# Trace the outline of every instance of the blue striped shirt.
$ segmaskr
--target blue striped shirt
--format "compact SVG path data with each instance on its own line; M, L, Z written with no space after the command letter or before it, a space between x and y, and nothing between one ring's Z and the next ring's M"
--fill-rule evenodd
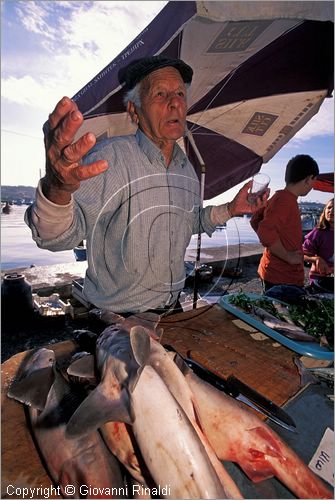
M184 255L192 234L196 234L201 224L201 231L211 235L215 228L210 219L211 206L200 209L199 182L193 167L179 146L175 143L172 160L167 168L161 151L139 129L135 135L115 137L99 142L85 158L83 165L103 158L108 161L109 169L98 176L82 182L80 187L73 195L74 217L71 226L59 236L46 240L40 238L28 212L34 208L29 206L26 221L32 230L33 238L39 247L57 251L74 248L81 240L86 239L88 266L85 278L84 293L88 301L98 307L115 312L142 312L149 309L159 308L174 302L184 285L185 274L184 265Z

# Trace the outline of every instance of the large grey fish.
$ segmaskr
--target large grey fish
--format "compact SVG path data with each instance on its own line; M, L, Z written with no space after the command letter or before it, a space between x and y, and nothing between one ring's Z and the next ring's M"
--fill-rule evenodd
M173 396L185 412L206 452L209 459L221 483L227 498L243 498L241 493L237 486L220 461L219 461L202 430L197 411L196 404L193 394L188 385L183 374L175 362L175 355L166 351L160 343L151 338L151 347L150 364L155 370L163 381Z
M101 375L101 380L96 389L91 392L71 418L68 425L68 435L85 435L110 421L131 423L135 438L147 467L155 483L163 487L170 486L163 496L169 498L226 498L224 489L204 446L186 413L173 396L156 370L148 364L150 359L150 337L147 330L140 326L130 327L130 334L120 326L108 327L97 340L96 363L98 371Z
M54 351L42 348L35 352L26 363L19 380L13 382L8 392L8 396L28 405L31 424L33 433L50 475L54 482L59 485L63 496L67 498L81 498L86 497L86 492L82 489L86 485L90 485L92 492L100 498L116 498L125 497L124 483L119 464L106 447L98 432L91 433L89 437L81 437L74 439L69 439L65 434L66 425L69 417L82 400L82 395L76 392L74 387L69 385L56 367ZM66 485L73 485L73 494L67 494Z
M144 465L144 461L136 443L131 426L122 422L109 421L99 426L99 431L102 436L105 443L108 448L124 466L129 472L132 478L143 486L147 486L148 482L152 482L151 477L147 469ZM80 355L73 358L70 365L67 370L68 379L84 384L85 389L92 387L92 383L95 379L94 360L94 356L82 353Z
M274 300L272 303L273 307L275 308L277 312L284 321L292 325L296 325L295 324L290 315L288 307Z
M100 378L100 383L85 399L72 416L67 426L67 433L69 437L88 434L110 420L131 424L135 419L130 403L130 395L133 391L150 354L150 338L146 329L140 326L133 326L129 332L116 324L106 328L98 338L96 346L96 365ZM73 373L71 365L68 373Z
M164 494L164 498L197 499L228 498L209 456L195 429L186 414L178 403L154 368L146 365L132 395L132 402L136 418L133 424L133 428L135 437L147 466L156 484L162 487L169 486L168 490Z
M284 484L299 498L319 499L324 498L333 498L333 493L325 484L271 428L257 416L243 406L244 405L205 382L201 380L188 369L185 373L186 379L195 397L203 429L219 459L237 462L252 481L257 482L275 476Z

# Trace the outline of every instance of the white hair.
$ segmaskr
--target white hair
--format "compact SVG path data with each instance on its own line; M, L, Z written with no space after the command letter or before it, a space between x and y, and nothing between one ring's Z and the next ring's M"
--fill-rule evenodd
M129 101L134 103L134 104L137 108L141 108L141 85L142 81L141 81L137 83L133 89L128 90L125 94L123 98L123 101L126 107ZM190 86L190 82L185 84L186 90L186 97L188 97L189 90Z
M125 94L123 98L123 101L126 106L128 102L129 101L130 101L134 103L134 104L137 108L141 108L141 95L140 88L141 82L138 82L133 89L128 90Z

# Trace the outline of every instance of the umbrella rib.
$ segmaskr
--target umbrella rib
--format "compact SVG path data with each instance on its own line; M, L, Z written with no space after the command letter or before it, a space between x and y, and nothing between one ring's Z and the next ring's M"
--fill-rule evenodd
M242 64L241 62L231 73L229 76L229 77L225 83L219 88L217 92L213 97L206 107L202 112L198 120L200 120L202 116L217 97L228 83L235 73L239 68ZM193 128L191 128L191 133L193 130Z
M217 133L213 131L214 132L207 132L209 133L203 132L196 133L197 136L213 136L218 135ZM200 127L201 126L197 127L200 128Z

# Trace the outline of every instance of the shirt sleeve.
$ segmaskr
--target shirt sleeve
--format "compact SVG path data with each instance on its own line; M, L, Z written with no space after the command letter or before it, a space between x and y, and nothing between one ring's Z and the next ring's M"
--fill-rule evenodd
M303 252L309 254L313 255L317 255L318 251L316 243L317 243L317 233L315 229L314 228L311 232L306 235L303 244Z
M37 188L35 200L32 206L31 213L31 220L40 238L48 240L53 239L61 235L71 226L73 219L73 199L66 205L58 205L52 202L45 197L42 191L41 184L40 180Z
M211 218L211 214L212 206L208 206L204 208L195 207L193 211L193 234L199 234L199 222L200 224L200 231L201 233L205 232L210 237L214 231L216 226L212 223Z

